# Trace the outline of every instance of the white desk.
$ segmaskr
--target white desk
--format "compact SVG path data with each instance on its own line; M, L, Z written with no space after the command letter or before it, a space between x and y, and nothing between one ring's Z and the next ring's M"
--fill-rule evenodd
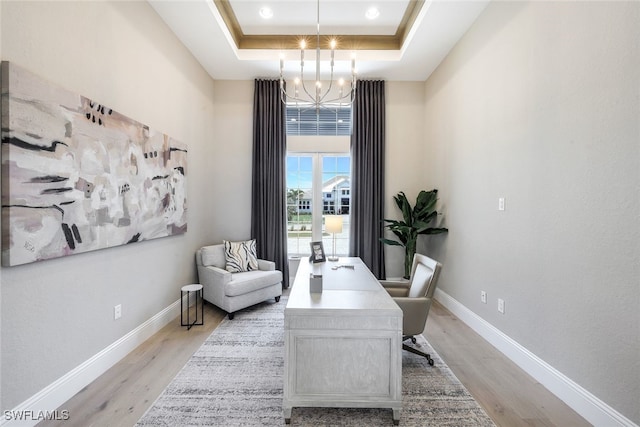
M402 401L401 379L402 311L359 258L340 258L340 261L311 264L305 259L301 260L285 311L285 350L283 410L285 421L289 424L293 407L341 407L392 408L394 424L399 423ZM310 272L323 275L323 292L319 294L309 294L309 276ZM354 269L340 268L334 271L332 267L345 264L354 265Z

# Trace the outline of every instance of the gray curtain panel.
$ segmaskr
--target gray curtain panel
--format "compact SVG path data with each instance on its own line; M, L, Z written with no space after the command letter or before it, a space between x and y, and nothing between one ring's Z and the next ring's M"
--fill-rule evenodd
M281 101L279 91L279 80L256 80L255 81L253 120L252 204L251 236L256 239L257 257L275 262L277 269L283 273L283 285L286 289L289 285L289 279L287 249L286 180L286 125L285 106Z
M383 219L384 215L385 139L385 81L365 81L361 80L357 82L356 97L352 109L352 124L351 147L352 169L350 255L360 257L378 279L385 279L384 248L379 238L383 237L384 229Z

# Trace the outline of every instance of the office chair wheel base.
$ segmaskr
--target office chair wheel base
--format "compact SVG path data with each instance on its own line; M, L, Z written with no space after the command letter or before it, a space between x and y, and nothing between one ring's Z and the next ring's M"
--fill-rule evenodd
M415 344L417 343L417 339L415 337L411 337L411 341L414 345Z
M434 366L434 361L431 357L427 357L428 363L430 366Z

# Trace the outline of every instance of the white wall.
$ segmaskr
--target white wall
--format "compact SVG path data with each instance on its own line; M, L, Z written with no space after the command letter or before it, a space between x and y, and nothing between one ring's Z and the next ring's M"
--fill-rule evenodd
M216 201L221 182L216 147L225 143L216 134L213 97L215 87L210 78L146 2L48 2L1 1L1 59L11 61L69 90L95 99L134 119L188 144L188 230L186 234L16 267L0 269L1 291L1 409L11 409L105 348L177 300L180 286L196 279L194 256L196 248L212 241L223 224L215 215L223 210ZM122 303L122 319L113 321L113 306ZM235 224L224 223L233 235Z
M492 2L426 84L425 135L425 163L429 164L428 182L439 189L449 232L445 239L422 247L444 263L439 288L632 421L640 423L640 233L640 2ZM497 298L506 299L506 314L497 313ZM498 197L506 197L506 211L498 211ZM489 304L480 303L480 290L488 291Z

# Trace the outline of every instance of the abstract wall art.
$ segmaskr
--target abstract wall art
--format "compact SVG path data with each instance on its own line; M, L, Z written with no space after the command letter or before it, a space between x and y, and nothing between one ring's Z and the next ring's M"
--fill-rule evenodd
M187 149L185 145L93 100L61 88L12 63L1 62L2 224L2 266L12 266L183 233L187 231L186 192Z

